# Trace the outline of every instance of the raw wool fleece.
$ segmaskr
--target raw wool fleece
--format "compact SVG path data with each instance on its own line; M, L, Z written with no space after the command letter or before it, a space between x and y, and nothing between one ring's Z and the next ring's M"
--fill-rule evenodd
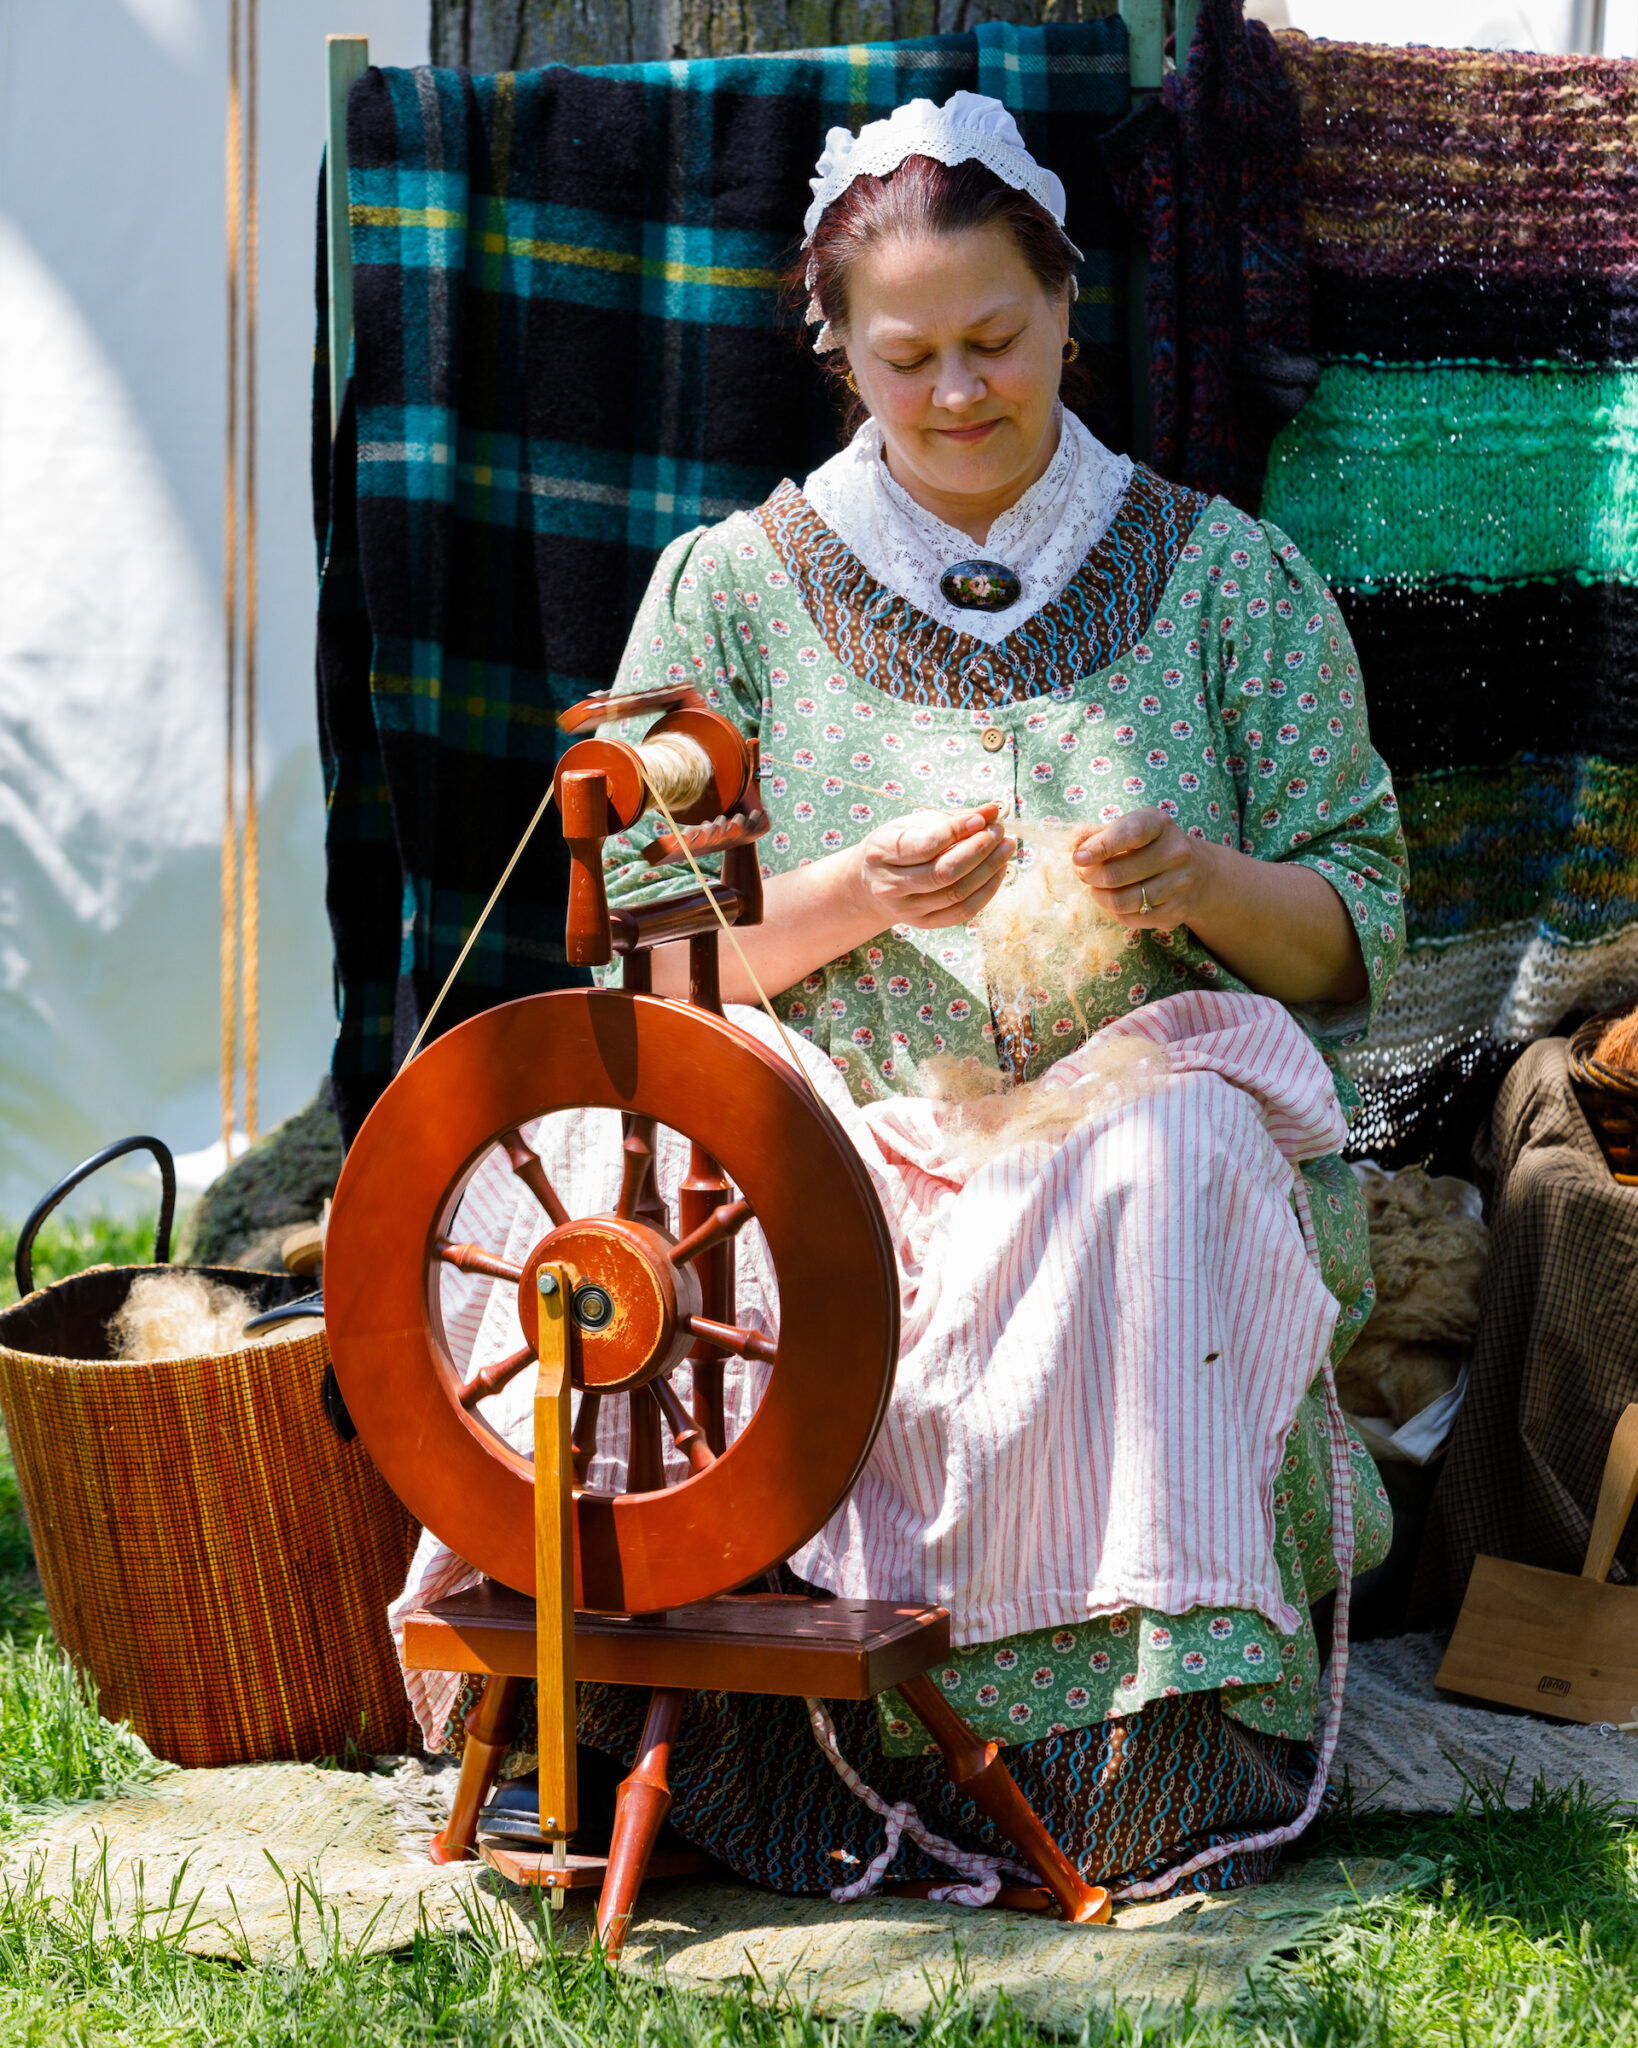
M1090 890L1073 868L1073 851L1090 836L1089 828L1048 821L1013 820L1007 827L1022 843L1011 875L976 919L990 993L997 1009L1026 1011L1046 994L1035 993L1044 981L1055 982L1074 999L1074 991L1120 957L1125 929L1100 915Z
M1452 1177L1431 1178L1421 1168L1406 1168L1393 1176L1367 1164L1358 1170L1365 1192L1378 1303L1366 1330L1337 1369L1338 1394L1344 1408L1358 1415L1387 1418L1395 1430L1454 1387L1477 1328L1480 1290L1489 1236L1484 1221L1464 1211L1469 1185Z
M152 1362L230 1353L246 1345L245 1325L255 1312L254 1304L234 1288L195 1273L164 1271L139 1276L133 1283L122 1307L108 1320L107 1329L115 1358L127 1362Z

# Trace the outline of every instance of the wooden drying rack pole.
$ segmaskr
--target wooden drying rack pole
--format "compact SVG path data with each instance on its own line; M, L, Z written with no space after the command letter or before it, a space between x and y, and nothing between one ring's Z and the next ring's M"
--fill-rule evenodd
M357 34L332 34L327 37L326 181L326 273L331 436L333 440L347 381L353 332L353 270L348 189L347 103L351 88L368 66L368 38Z

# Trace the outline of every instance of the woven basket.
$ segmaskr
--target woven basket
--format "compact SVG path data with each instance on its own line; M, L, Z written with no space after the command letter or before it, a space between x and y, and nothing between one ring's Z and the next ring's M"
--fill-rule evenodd
M127 1719L154 1752L183 1766L212 1767L256 1760L306 1760L404 1750L416 1740L384 1609L401 1588L417 1529L359 1444L342 1444L324 1419L318 1394L329 1353L321 1328L225 1354L143 1364L109 1360L105 1326L142 1268L98 1268L52 1285L0 1315L0 1396L55 1635L97 1682L106 1715ZM305 1290L290 1277L197 1268L269 1308Z
M1567 1067L1572 1087L1615 1180L1625 1185L1638 1185L1638 1076L1595 1059L1595 1048L1614 1017L1607 1015L1586 1020L1571 1036Z

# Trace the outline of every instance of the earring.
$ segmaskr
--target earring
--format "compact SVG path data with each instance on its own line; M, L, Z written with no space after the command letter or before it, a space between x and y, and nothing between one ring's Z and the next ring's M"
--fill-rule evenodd
M858 396L859 388L855 380L851 367L845 372L845 382L849 390Z
M1073 363L1078 359L1080 352L1080 345L1077 338L1071 337L1065 345L1062 358L1065 364Z

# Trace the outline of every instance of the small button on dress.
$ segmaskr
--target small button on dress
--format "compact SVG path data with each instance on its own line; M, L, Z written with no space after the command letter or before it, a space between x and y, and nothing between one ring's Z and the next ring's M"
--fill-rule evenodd
M985 729L981 736L981 744L984 750L992 753L1000 750L1005 746L1006 736L1003 730L994 726Z

